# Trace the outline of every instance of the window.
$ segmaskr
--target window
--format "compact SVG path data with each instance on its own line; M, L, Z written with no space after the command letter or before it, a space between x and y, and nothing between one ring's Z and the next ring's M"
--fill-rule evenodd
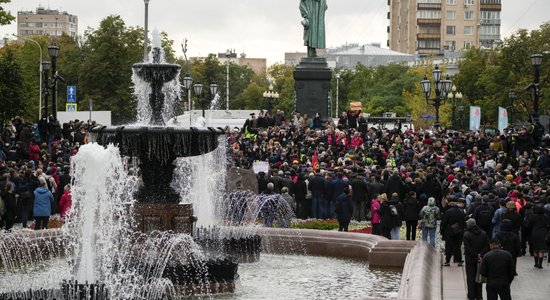
M464 29L464 34L467 35L472 35L473 33L473 26L465 26Z
M423 49L440 49L440 41L438 40L419 40L418 43L418 48Z
M500 11L488 11L482 10L481 13L481 19L486 20L500 20Z
M464 5L474 5L474 0L464 0Z
M441 18L441 11L439 10L421 10L417 11L417 18L420 19L437 19Z
M452 51L456 50L456 41L446 41L445 44L445 49L448 50Z
M464 19L467 20L473 20L474 18L474 11L465 11L464 14Z
M446 1L447 5L456 5L456 0L448 0Z
M447 11L447 14L446 19L449 20L455 20L456 18L456 11Z
M500 35L500 26L481 26L480 29L480 34L485 35Z
M465 49L469 49L471 48L473 44L472 41L465 41L464 43L464 47Z
M446 26L446 34L449 35L455 35L456 33L456 27L454 26Z

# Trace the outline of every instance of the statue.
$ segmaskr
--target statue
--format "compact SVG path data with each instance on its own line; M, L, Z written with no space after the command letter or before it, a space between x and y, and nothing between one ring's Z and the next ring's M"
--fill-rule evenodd
M317 57L316 52L317 48L325 49L325 12L328 7L325 0L301 0L299 8L303 19L301 22L304 28L304 45L307 46L308 56L309 58Z

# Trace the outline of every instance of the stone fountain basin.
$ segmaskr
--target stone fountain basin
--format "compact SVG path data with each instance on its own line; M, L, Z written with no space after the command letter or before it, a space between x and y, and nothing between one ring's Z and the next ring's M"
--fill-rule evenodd
M210 152L218 147L218 136L222 135L226 132L220 128L200 128L192 127L188 128L178 127L156 126L121 126L117 127L97 126L90 130L91 136L91 141L105 146L111 143L119 147L121 154L127 156L132 156L165 162L172 160L176 157L180 157L195 156Z
M178 73L182 66L176 64L156 63L137 63L133 65L133 68L136 72L138 76L147 82L152 83L150 82L165 83L171 81L176 77Z

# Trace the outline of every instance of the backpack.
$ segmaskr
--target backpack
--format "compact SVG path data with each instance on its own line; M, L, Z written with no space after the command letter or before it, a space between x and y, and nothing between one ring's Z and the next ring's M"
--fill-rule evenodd
M487 229L491 226L492 222L491 210L483 210L479 212L478 217L476 221L478 226L481 228Z

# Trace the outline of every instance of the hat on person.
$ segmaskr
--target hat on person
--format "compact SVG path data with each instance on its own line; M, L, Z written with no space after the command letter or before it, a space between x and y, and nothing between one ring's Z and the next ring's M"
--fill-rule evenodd
M476 220L472 218L469 218L466 222L467 229L468 228L470 228L476 225Z
M449 174L447 178L448 183L449 182L452 182L455 178L455 177L453 174Z

